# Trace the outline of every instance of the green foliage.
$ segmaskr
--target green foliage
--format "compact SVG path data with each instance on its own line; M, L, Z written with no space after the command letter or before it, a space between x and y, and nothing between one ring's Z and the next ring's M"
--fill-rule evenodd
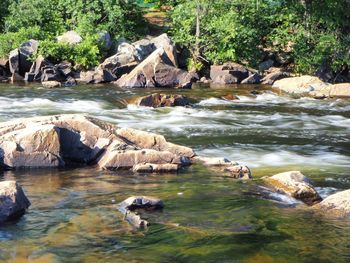
M27 28L21 28L16 32L11 32L3 34L0 34L0 58L2 58L7 57L10 51L16 48L17 48L24 42L31 39L41 39L42 37L42 33L39 27L31 27Z
M39 51L38 53L44 57L55 63L65 60L78 64L87 69L97 65L101 59L100 52L100 48L98 45L98 37L87 37L80 43L76 45L72 45L65 43L58 43L52 40L45 40L40 42Z
M200 49L199 59L204 59L212 63L220 63L231 60L255 66L263 60L265 56L287 57L297 71L313 73L325 62L335 70L349 63L350 6L348 0L300 1L268 0L197 0L195 1L177 1L171 14L172 25L171 30L174 40L188 47L192 52L195 61L199 58L196 50ZM196 37L197 17L200 22L200 37Z

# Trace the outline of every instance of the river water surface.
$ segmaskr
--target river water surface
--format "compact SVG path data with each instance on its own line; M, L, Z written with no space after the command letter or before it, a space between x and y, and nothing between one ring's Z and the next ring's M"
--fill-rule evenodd
M130 127L162 134L168 141L192 147L202 156L225 157L249 166L255 179L250 182L237 181L198 165L184 169L177 175L157 175L141 176L130 173L100 171L93 167L89 168L11 171L0 174L0 180L17 180L23 187L32 204L26 215L17 222L0 226L0 262L350 262L350 220L332 220L314 213L294 200L280 195L267 197L259 193L260 178L284 171L300 170L311 179L323 197L343 189L350 189L350 101L340 100L321 101L308 98L295 98L288 96L281 96L263 87L195 87L191 90L162 90L162 92L184 94L194 99L192 108L168 108L154 109L127 105L135 97L151 93L155 90L124 90L109 86L85 86L48 90L37 87L20 87L0 85L0 122L16 118L65 113L86 113L123 127ZM132 195L148 195L162 198L166 205L162 211L147 215L152 225L146 230L134 230L115 209L116 204ZM224 101L221 96L234 93L240 97L239 101Z

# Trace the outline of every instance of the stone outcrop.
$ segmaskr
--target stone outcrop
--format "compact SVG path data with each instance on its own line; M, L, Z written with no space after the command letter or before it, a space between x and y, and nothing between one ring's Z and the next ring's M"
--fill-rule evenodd
M259 74L255 73L252 74L245 79L241 81L241 84L260 84L261 82L261 76Z
M170 95L155 93L150 95L139 98L136 103L139 106L151 107L155 108L164 107L184 106L188 106L190 105L190 101L184 96L180 95Z
M83 39L82 38L77 32L73 31L69 31L57 37L57 41L60 43L66 43L71 45L75 45L81 43Z
M145 228L151 224L147 220L143 219L139 212L141 210L157 210L164 208L164 204L162 200L157 198L144 196L133 196L128 198L122 202L118 204L117 209L124 215L124 219L128 221L132 225L138 228Z
M29 40L29 41L22 43L19 48L11 51L9 57L9 67L12 74L16 74L16 73L23 77L24 77L26 72L28 72L31 68L33 63L32 63L31 59L33 55L37 52L39 44L39 42L35 40Z
M328 84L324 82L317 77L316 77L305 75L306 76L295 77L282 79L274 82L273 87L274 88L278 88L283 91L288 93L295 94L304 94L316 91L318 91L326 87Z
M243 66L239 64L235 63L226 63L222 65L215 65L211 66L210 71L210 78L212 79L212 83L217 84L237 84L246 79L249 77L249 71Z
M149 56L138 65L128 74L124 75L114 83L120 87L124 87L129 88L129 87L140 88L169 87L186 88L190 88L192 83L198 79L198 75L176 68L168 54L172 52L171 47L161 47L156 50Z
M8 221L17 219L23 215L30 205L29 201L25 195L21 187L14 181L2 181L0 184L0 223Z
M329 196L320 203L313 207L319 210L322 211L322 214L333 217L349 217L350 215L350 190L346 190L334 194Z
M171 171L191 163L191 159L195 154L192 149L167 142L163 136L155 134L124 128L120 129L112 125L93 118L81 115L59 115L55 116L21 119L0 124L0 169L11 169L23 167L59 167L74 164L96 164L103 169L115 170L120 169L132 169L141 164L151 164L153 172Z
M341 83L339 84L335 84L330 86L329 91L329 95L330 97L343 98L350 98L350 83Z
M338 83L340 84L329 85L317 91L313 92L312 92L309 94L315 98L321 99L328 98L349 98L350 96L350 83Z
M196 156L194 159L196 162L201 163L209 168L224 174L226 176L233 177L231 178L238 179L247 180L252 179L252 177L250 169L246 166L244 166L240 165L236 162L231 161L225 158L211 157L206 157Z
M179 169L179 165L177 164L168 163L164 164L143 163L142 163L138 164L133 167L133 171L139 173L177 173Z
M271 72L264 77L261 81L262 84L265 85L273 85L275 81L290 77L290 73L278 70Z
M308 205L312 205L318 203L322 201L322 199L306 177L302 173L298 171L292 171L288 172L281 173L270 177L264 177L263 179L267 186L279 192L290 196L294 198L302 201Z

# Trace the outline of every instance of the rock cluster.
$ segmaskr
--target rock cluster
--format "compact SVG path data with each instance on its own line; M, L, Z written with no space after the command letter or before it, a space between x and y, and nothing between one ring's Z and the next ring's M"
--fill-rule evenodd
M160 165L169 164L173 172L175 165L179 168L191 164L191 159L195 154L192 149L167 142L163 136L127 128L118 128L108 123L89 117L81 115L56 115L58 116L38 117L26 119L21 119L0 124L0 169L13 169L23 167L61 167L73 164L96 164L103 169L115 170L120 169L132 169L139 164L149 164L153 169L148 172L157 172L168 171Z
M10 76L12 81L27 81L25 82L39 81L43 82L52 81L60 82L62 85L49 85L49 88L63 86L72 86L77 84L76 79L84 83L91 83L96 84L101 83L112 82L121 87L168 87L189 88L193 82L198 80L198 75L194 73L190 73L178 67L177 49L175 45L165 33L152 39L143 39L134 43L130 43L125 40L120 42L117 48L116 54L108 58L102 63L94 69L87 71L83 71L77 67L73 68L72 64L64 61L58 64L54 64L40 56L33 62L32 57L38 52L39 42L35 40L31 40L24 43L17 49L10 52L8 62L3 63L7 65L0 65L0 81L7 80ZM58 37L57 42L72 45L77 45L83 41L82 37L74 31L69 31ZM101 32L101 41L107 48L111 48L111 40L108 32ZM48 86L46 82L43 87Z
M213 84L240 84L238 83L247 84L259 84L261 81L261 76L258 74L249 70L245 67L237 63L226 63L222 65L215 65L211 66L210 71L210 77Z

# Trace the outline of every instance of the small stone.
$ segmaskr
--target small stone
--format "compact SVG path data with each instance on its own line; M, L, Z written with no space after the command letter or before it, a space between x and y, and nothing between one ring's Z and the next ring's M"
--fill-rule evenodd
M57 81L44 81L41 83L44 88L56 88L61 87L61 83Z
M247 180L252 179L251 171L250 170L247 166L236 165L234 166L230 166L225 168L225 171L228 171L233 178L238 179Z

